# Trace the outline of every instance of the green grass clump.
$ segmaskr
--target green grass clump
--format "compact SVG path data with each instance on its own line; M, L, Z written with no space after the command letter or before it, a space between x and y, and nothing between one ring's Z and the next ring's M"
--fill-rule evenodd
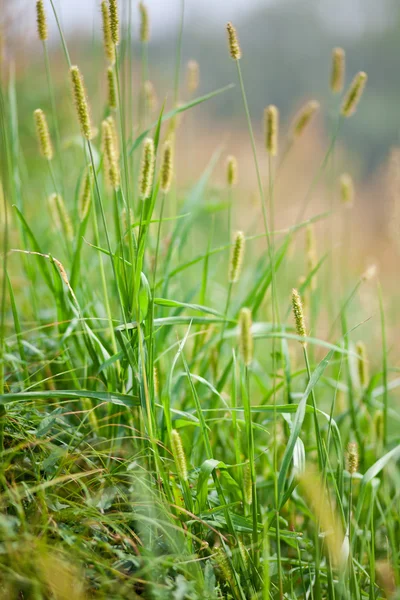
M362 289L375 285L364 274L351 286L349 269L328 258L335 247L316 248L313 229L333 214L348 220L349 210L339 201L326 213L305 215L316 187L328 168L334 170L333 154L342 123L340 97L336 107L337 123L326 153L303 201L296 200L297 221L275 230L275 191L280 169L319 105L311 101L299 115L278 155L277 107L273 107L271 139L264 158L270 166L265 181L248 106L235 28L228 24L230 52L235 62L250 138L260 209L253 226L232 235L231 222L239 223L250 207L238 190L236 158L223 162L219 147L197 181L189 187L181 186L177 140L185 136L177 116L221 93L233 93L231 86L179 103L182 29L178 37L175 88L153 124L141 96L148 78L148 11L141 3L142 87L133 95L133 32L118 13L117 1L101 4L107 60L98 78L112 80L112 100L89 93L91 113L79 68L71 66L67 44L53 7L65 56L64 73L72 112L68 131L63 131L52 82L52 65L44 42L49 128L55 148L27 165L22 147L14 78L3 79L1 86L1 205L2 251L0 351L0 596L9 599L167 598L176 599L373 599L394 597L400 584L399 461L400 454L399 415L392 393L400 385L390 364L384 298L379 286L380 319L373 315L382 341L381 348L364 338L359 316ZM225 176L225 187L219 192L212 188L212 174L219 169ZM32 143L37 143L31 117ZM306 234L306 250L299 250Z

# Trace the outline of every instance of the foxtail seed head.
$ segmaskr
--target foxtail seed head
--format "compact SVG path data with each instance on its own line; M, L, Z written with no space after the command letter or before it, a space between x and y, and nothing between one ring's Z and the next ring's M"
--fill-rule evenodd
M109 123L106 119L102 124L102 136L103 146L105 157L105 165L108 170L108 175L112 186L115 190L119 189L120 185L120 176L119 172L117 155L115 147L113 134Z
M108 123L110 127L113 139L114 149L115 155L118 162L120 154L119 145L119 141L118 137L117 128L114 118L111 114L110 116L108 116L106 120Z
M101 4L102 18L103 40L104 48L107 58L111 64L115 64L115 48L112 37L111 30L110 13L108 5L105 0Z
M362 341L358 341L356 345L356 350L358 357L358 371L361 388L364 389L368 387L369 381L369 365L366 347Z
M229 187L231 188L236 186L238 182L238 165L236 157L232 155L227 157L226 165L227 173L227 182Z
M382 442L384 435L384 415L382 410L377 410L374 415L373 420L373 424L374 430L375 440L377 443Z
M141 169L140 182L140 194L142 199L145 200L150 197L152 189L153 183L154 172L155 162L155 153L154 142L151 138L147 138L144 142L142 157Z
M187 65L187 84L189 93L194 93L198 89L200 81L200 70L198 62L194 60L190 60Z
M347 467L348 472L352 475L357 472L359 463L359 456L357 443L353 442L348 443L346 459Z
M342 204L349 208L353 206L355 194L353 181L351 176L347 173L343 173L340 178L340 190L341 200Z
M144 93L146 109L151 113L156 109L157 105L157 96L155 88L153 83L149 80L144 82Z
M44 6L43 0L37 0L36 6L37 22L38 35L40 40L44 42L48 39L48 34L47 19L45 11Z
M248 367L251 363L253 359L253 355L254 345L252 333L252 317L251 310L247 308L242 308L239 315L240 341L240 347L244 363Z
M139 3L139 8L141 20L140 25L140 41L143 43L147 43L150 38L150 33L149 14L146 5L142 2Z
M237 32L235 28L231 22L228 22L226 28L227 28L229 49L232 59L237 60L241 60L242 54L238 38Z
M172 181L173 175L173 146L171 141L167 140L164 145L163 152L161 171L161 189L164 193L168 193L170 189Z
M234 238L234 244L231 248L231 253L229 269L229 283L236 283L239 279L242 267L244 253L245 247L245 237L242 231L236 231Z
M292 129L292 137L296 138L300 137L304 130L310 122L314 115L316 113L320 106L319 102L312 100L302 107L295 117L293 122Z
M109 0L110 27L111 31L111 35L112 41L114 45L119 45L119 23L118 4L118 0Z
M133 212L131 208L127 209L127 207L124 207L121 213L121 218L124 237L131 228L134 222L134 216Z
M341 114L345 117L349 117L354 114L359 103L365 87L367 80L367 74L364 72L359 72L354 78L347 92L343 102L341 110Z
M93 182L94 178L93 169L92 165L89 165L85 173L81 183L78 204L78 212L79 218L82 222L86 218L89 212L91 206L92 192Z
M361 278L363 282L366 282L371 280L376 277L376 276L378 272L378 268L376 264L371 264L365 271L362 275Z
M92 137L92 132L89 109L83 78L78 67L73 65L70 70L73 94L78 118L83 136L89 141Z
M273 105L269 105L265 110L264 118L265 122L266 149L271 156L275 157L278 153L279 120L279 112L277 107Z
M46 117L44 113L41 109L37 109L34 113L35 122L38 141L41 155L49 161L51 161L53 157L53 149L47 121Z
M159 395L159 373L158 369L156 365L154 365L153 370L153 381L154 393L157 398Z
M232 585L233 580L233 576L231 567L229 561L225 552L220 546L216 551L213 557L216 563L217 568L220 576L222 580Z
M338 47L333 49L332 54L332 62L331 79L330 83L332 92L338 93L342 92L344 84L345 70L345 52L342 48Z
M181 437L177 430L173 429L171 433L171 442L172 450L175 461L176 466L179 477L184 481L188 481L188 475L186 457L184 451Z
M297 335L302 338L307 337L305 320L303 307L300 295L296 289L292 289L292 302L293 312L295 323ZM304 347L307 344L305 340L301 341L301 342Z
M58 209L57 204L57 194L53 193L55 194L50 195L47 200L48 206L49 211L52 223L53 226L56 231L61 231L62 228Z
M251 469L249 461L250 460L246 460L243 471L243 483L244 499L247 505L252 505L252 490Z
M72 241L74 236L73 226L62 196L58 194L53 194L49 199L49 205L54 225L55 225L56 229L62 230L67 240Z
M110 108L115 110L117 107L117 97L115 80L113 68L110 66L107 71L108 98L108 104Z

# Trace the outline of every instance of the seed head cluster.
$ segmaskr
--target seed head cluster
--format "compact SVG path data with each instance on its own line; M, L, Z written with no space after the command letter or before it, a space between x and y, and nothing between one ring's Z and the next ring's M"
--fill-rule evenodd
M41 109L37 109L34 113L35 122L38 141L41 155L49 161L53 160L53 149L50 134L46 117L44 113Z
M108 120L104 120L102 124L102 141L104 156L104 162L108 178L114 190L120 189L120 175L119 171L117 153L116 151L113 133Z
M302 302L299 292L295 288L292 291L292 305L297 335L302 338L307 337L306 328L304 313ZM303 346L306 346L306 340L301 341Z
M194 93L198 89L200 81L200 68L198 62L194 60L190 60L187 65L187 84L189 93Z
M278 108L274 105L269 105L265 110L264 116L265 126L265 134L266 148L268 153L273 157L277 156L278 152L279 121L279 113Z
M301 108L295 117L292 127L292 137L296 138L300 137L303 132L310 122L315 114L319 109L320 105L318 101L312 100L307 103L306 105Z
M109 7L110 21L111 35L112 41L114 45L119 45L119 19L118 0L109 0Z
M332 60L331 81L330 83L332 92L337 93L342 92L344 84L345 72L345 52L342 48L338 47L333 49L332 54Z
M246 367L250 366L253 360L254 344L252 332L252 314L250 308L242 308L239 315L240 344L243 361Z
M147 138L144 142L142 157L140 180L140 194L142 199L144 200L150 197L152 189L153 183L154 172L155 162L155 153L154 142L151 138Z
M174 158L173 145L171 140L167 140L164 145L163 151L161 171L161 189L164 193L168 193L170 189L173 177L173 162Z
M230 53L233 60L241 60L242 54L238 38L237 32L235 28L231 22L228 22L227 26L228 42Z
M353 181L351 176L347 173L343 173L340 178L340 192L341 200L342 204L348 207L352 207L354 203L355 193Z
M141 17L140 26L140 41L143 43L147 43L150 38L150 28L149 15L148 10L146 6L143 2L140 2L139 5L140 19Z
M48 39L48 34L47 19L44 6L43 0L37 0L36 6L37 22L38 35L40 40L44 42Z
M348 445L346 458L347 468L348 472L352 475L357 472L359 464L359 458L358 445L354 442L350 442Z
M78 120L80 125L83 136L89 141L92 137L92 132L89 108L86 93L82 76L78 67L73 65L70 69L70 73L72 85L72 89L77 113Z
M349 88L342 104L341 113L344 117L348 117L352 116L355 112L360 101L365 87L367 82L367 74L364 72L359 72L354 78Z
M238 182L238 165L236 157L232 155L227 157L226 165L227 175L227 183L229 188L235 187Z
M245 247L245 237L243 231L236 231L234 238L234 243L231 249L231 253L229 269L229 283L235 283L239 280L242 267Z
M172 450L177 470L179 476L182 480L187 481L188 477L187 463L182 441L181 437L178 431L174 429L171 433L171 442Z
M111 28L111 24L109 7L106 1L107 0L103 0L101 4L102 19L103 39L104 48L106 56L110 63L114 65L116 57L115 52L115 48L112 37Z
M78 205L78 214L81 221L85 220L89 212L91 206L92 192L94 177L93 169L92 165L89 165L83 177L80 189Z

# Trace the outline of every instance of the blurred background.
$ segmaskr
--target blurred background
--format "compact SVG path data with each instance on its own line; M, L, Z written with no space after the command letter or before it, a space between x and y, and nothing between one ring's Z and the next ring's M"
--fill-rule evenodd
M398 261L398 241L400 237L400 216L396 201L399 193L399 168L400 32L400 4L398 0L193 0L186 0L180 101L188 101L190 93L185 86L185 66L190 58L199 62L200 71L199 95L237 81L236 70L227 50L225 24L231 19L237 27L243 52L242 67L254 126L261 149L263 141L262 117L265 106L274 102L281 111L283 138L296 111L306 100L315 99L321 103L321 111L298 145L292 151L279 178L277 189L279 226L290 225L328 146L340 105L340 99L332 97L329 87L332 47L341 46L347 51L346 87L358 70L365 70L369 77L366 91L355 116L345 122L340 133L332 167L328 168L314 194L309 215L338 202L338 174L347 171L355 179L356 205L346 219L352 266L360 273L370 262L377 262L381 271L391 278ZM237 218L255 222L248 210L256 194L256 182L240 92L237 86L183 116L189 121L183 133L182 148L192 148L181 155L181 184L202 173L212 153L219 147L223 154L238 155L240 169L240 189L235 200L244 208ZM28 160L35 161L36 149L32 119L23 119L39 106L47 107L48 100L42 50L36 34L34 0L0 0L2 70L13 72L17 84L21 142ZM100 0L53 0L64 26L72 60L83 68L95 115L101 117L103 101L96 104L95 98L105 97L105 77L99 81L98 72L105 72L100 24ZM151 38L149 48L149 77L154 84L159 108L164 97L171 106L176 48L181 8L181 0L147 0L151 21ZM49 17L52 72L56 82L57 105L61 110L64 136L69 134L73 120L67 73L49 0L45 4ZM139 85L140 73L139 17L137 0L120 0L125 25L132 19ZM216 189L224 183L223 163L215 176ZM321 225L320 235L327 233Z

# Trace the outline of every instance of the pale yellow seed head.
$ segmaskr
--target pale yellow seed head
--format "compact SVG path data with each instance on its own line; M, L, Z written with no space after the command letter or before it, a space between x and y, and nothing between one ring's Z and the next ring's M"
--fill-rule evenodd
M163 152L161 170L161 183L160 188L164 193L168 193L170 189L172 183L173 175L173 170L174 154L173 145L171 141L167 140L164 145Z
M365 87L367 82L367 74L364 72L359 72L354 78L347 92L342 105L341 113L344 117L348 117L352 116L355 112L362 96Z
M351 176L347 173L343 173L340 177L340 191L341 201L343 205L349 208L353 206L354 202L355 194L353 181Z
M238 182L238 163L236 157L232 155L227 157L226 164L227 181L228 187L232 188L236 186Z
M114 146L114 150L117 161L119 160L120 153L119 146L119 141L116 122L115 122L114 118L112 115L108 116L106 120L108 123L110 127L113 139Z
M242 308L239 315L240 344L240 348L242 355L244 363L247 367L251 365L253 359L254 345L253 337L252 332L252 314L250 309L246 308Z
M44 113L41 109L37 109L34 113L35 122L38 141L41 155L49 161L53 160L53 149L50 134L46 117Z
M150 28L149 15L148 10L146 6L143 2L140 2L139 5L140 19L141 17L140 24L140 41L143 43L147 43L150 38Z
M360 385L362 389L366 389L368 386L370 377L369 376L369 364L367 352L365 344L360 340L356 345L356 350L358 357L358 370Z
M306 330L306 326L303 307L300 295L296 289L292 289L292 305L297 335L302 338L306 338L307 335ZM303 339L301 342L304 347L308 343Z
M274 105L269 105L265 110L264 116L265 126L265 134L266 148L269 154L274 157L278 154L279 123L279 112L278 108Z
M296 138L300 137L303 132L310 122L315 114L319 109L320 105L319 102L312 100L302 107L297 114L294 119L292 126L292 138L296 139Z
M140 180L140 194L142 199L145 200L150 197L152 191L153 183L154 172L155 162L155 151L154 142L151 138L147 138L144 142L142 157Z
M114 143L114 139L109 122L106 119L102 124L102 135L103 149L105 157L104 163L108 173L109 180L112 186L116 190L120 188L120 176L117 156Z
M357 472L359 463L359 459L358 446L356 442L351 442L348 444L346 458L347 468L348 472L352 475Z
M70 73L72 85L72 89L79 123L81 128L82 135L89 141L92 137L92 132L89 108L83 79L79 69L76 65L70 68Z
M106 0L104 0L101 4L102 19L103 41L105 53L109 62L113 65L115 62L115 48L112 37L111 28L110 13L108 5Z
M228 559L224 550L220 546L214 554L213 557L216 563L220 577L222 578L222 580L232 584L233 580L233 576L231 567Z
M108 104L110 109L117 110L117 96L115 80L114 74L113 67L110 66L107 71L107 82L108 100Z
M373 421L374 433L375 441L378 443L382 442L384 435L384 415L382 410L377 410L374 415Z
M61 195L57 194L52 194L48 200L49 207L52 219L55 229L63 232L65 237L68 241L72 241L74 236L73 226L67 209L65 205L64 201Z
M378 272L378 268L376 264L371 264L365 271L361 277L362 281L366 282L371 280L375 278L376 277Z
M197 91L200 81L200 72L199 63L194 60L190 60L187 65L187 85L189 93L192 94Z
M243 483L244 499L247 505L252 505L252 490L251 469L249 461L248 459L244 465L243 474Z
M237 231L234 236L234 242L231 248L231 252L229 270L229 282L234 283L238 282L241 272L243 261L245 246L245 237L243 232Z
M91 205L92 195L92 191L94 178L93 169L92 165L89 165L82 179L79 196L78 205L78 216L81 221L85 220L89 212Z
M132 226L134 222L134 215L132 209L127 209L127 207L124 207L121 214L121 218L123 229L123 233L125 236Z
M147 80L144 84L144 95L146 108L149 113L153 113L157 106L157 96L156 91L154 85L151 81Z
M183 446L182 440L180 434L174 429L171 433L171 442L172 450L177 470L179 476L182 480L187 481L188 479L188 474L186 458L184 451Z
M61 231L62 229L59 213L57 203L57 194L52 194L47 198L48 207L53 227L56 231Z
M48 34L47 19L44 6L43 0L37 0L36 4L37 24L38 35L40 40L44 42L48 39Z
M229 49L232 59L237 60L241 60L242 54L238 38L237 32L235 28L231 22L228 22L226 27L227 29Z
M332 54L332 62L331 79L330 83L332 92L337 93L342 92L344 84L345 72L345 52L342 48L338 47L333 49Z
M119 45L119 19L118 4L118 0L109 0L109 7L110 21L111 35L112 41L114 45Z

